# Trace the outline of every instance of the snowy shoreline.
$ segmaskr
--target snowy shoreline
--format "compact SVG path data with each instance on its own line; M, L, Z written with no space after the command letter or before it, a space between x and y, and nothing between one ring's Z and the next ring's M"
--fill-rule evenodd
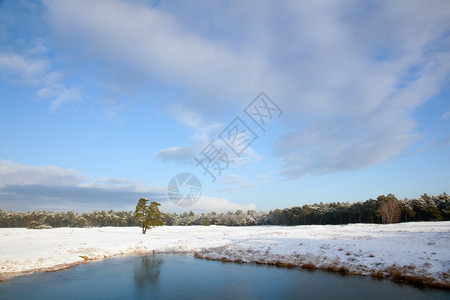
M273 264L287 267L296 266L352 274L391 278L395 280L444 288L450 288L450 222L419 222L385 225L375 224L319 225L288 227L265 226L243 227L203 226L165 226L152 229L143 235L140 228L134 227L72 228L60 228L40 230L33 230L22 228L0 228L0 281L16 276L35 272L61 270L91 260L101 259L124 254L168 253L189 253L201 258L226 261Z

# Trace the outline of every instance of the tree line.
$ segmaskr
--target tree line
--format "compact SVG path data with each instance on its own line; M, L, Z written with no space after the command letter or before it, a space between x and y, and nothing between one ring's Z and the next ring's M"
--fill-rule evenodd
M234 212L220 213L212 212L197 214L191 211L179 214L161 212L161 218L168 226L211 225L240 226L265 225L285 225L289 226L296 225L364 223L388 223L418 221L450 221L450 197L445 193L436 196L423 195L419 198L398 200L392 193L386 196L382 195L374 199L353 203L343 202L321 203L309 205L297 206L290 208L272 210L268 212L258 212L252 209L246 212L239 210ZM72 211L64 212L39 211L27 212L8 212L0 210L0 227L28 227L30 222L55 227L86 227L123 226L142 226L133 211L98 211L79 214Z

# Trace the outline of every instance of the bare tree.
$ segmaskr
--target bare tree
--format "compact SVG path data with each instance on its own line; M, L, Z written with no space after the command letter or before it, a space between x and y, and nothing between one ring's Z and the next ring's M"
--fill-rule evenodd
M401 214L401 209L400 205L397 200L391 199L390 199L385 202L381 204L379 211L381 215L383 224L388 224L393 223L400 222Z

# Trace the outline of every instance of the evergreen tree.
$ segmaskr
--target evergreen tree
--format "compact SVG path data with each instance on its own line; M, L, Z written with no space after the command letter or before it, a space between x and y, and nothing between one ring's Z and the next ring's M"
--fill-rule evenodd
M162 205L156 201L152 201L149 206L147 203L151 200L144 198L140 198L136 207L135 213L134 215L137 222L142 226L142 230L143 234L146 234L147 229L151 229L152 227L165 225L162 219L161 213L159 210L158 206Z
M415 213L412 207L408 203L406 197L401 204L402 209L402 213L403 211L405 217L405 221L408 222L408 217L414 217L415 215Z
M443 219L440 213L438 208L432 198L427 201L427 210L429 213L429 219L430 221L434 219L433 218L437 220L441 220Z

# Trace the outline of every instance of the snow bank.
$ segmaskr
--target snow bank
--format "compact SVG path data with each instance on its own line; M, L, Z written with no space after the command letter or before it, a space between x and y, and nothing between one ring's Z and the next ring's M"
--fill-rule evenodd
M249 227L197 226L183 227L179 226L154 228L143 235L140 228L135 227L73 228L62 228L42 230L32 230L21 228L0 228L0 280L30 272L59 270L89 260L95 260L123 254L162 253L191 253L203 258L227 261L265 263L286 266L299 266L307 268L317 268L346 273L382 277L390 277L395 280L406 281L449 288L450 260L450 222L423 222L386 225L365 224L283 227L265 226Z

